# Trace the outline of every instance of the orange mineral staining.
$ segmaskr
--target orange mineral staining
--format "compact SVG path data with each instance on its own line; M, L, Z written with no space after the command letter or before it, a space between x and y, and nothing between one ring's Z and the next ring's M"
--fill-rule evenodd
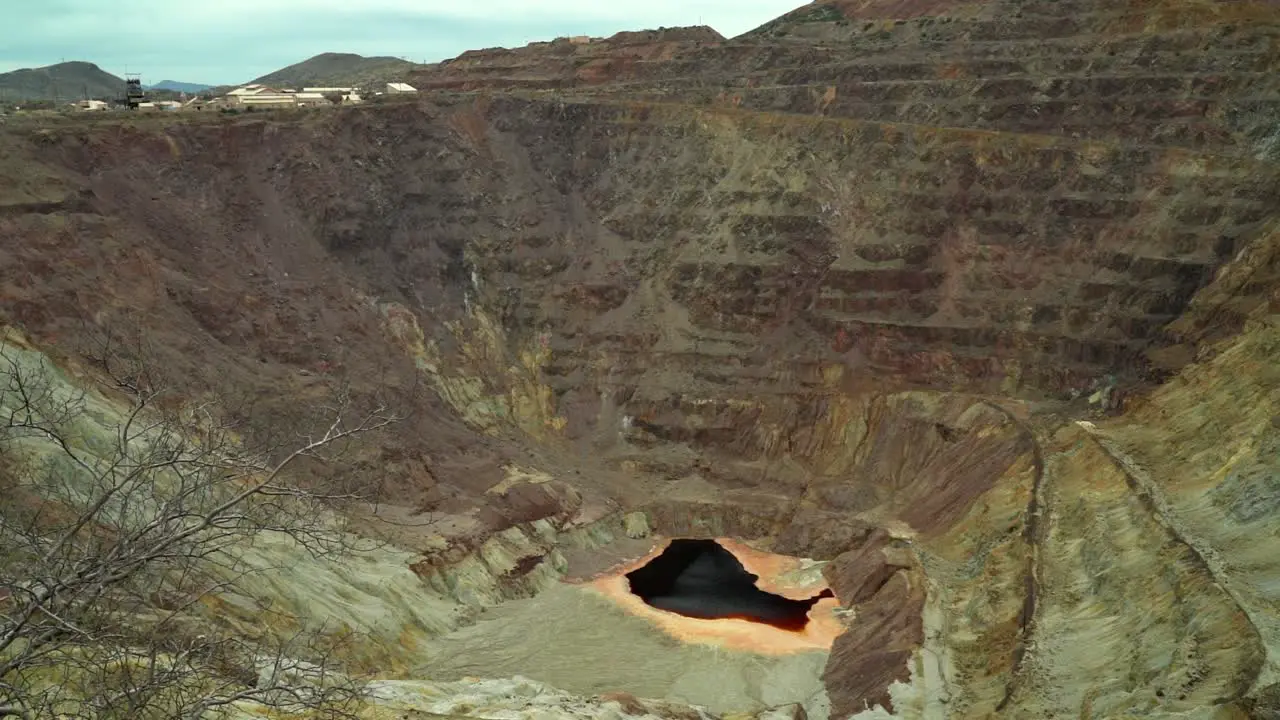
M840 606L835 598L821 598L808 612L809 622L799 631L785 630L758 622L740 619L704 619L692 618L653 607L631 592L626 574L645 565L663 553L670 541L660 541L644 558L618 565L607 573L586 583L589 588L615 602L628 613L647 619L667 634L682 641L764 654L784 654L829 650L844 627L833 611ZM756 586L762 590L796 600L811 598L829 588L819 576L804 584L794 579L794 573L802 568L803 560L760 551L732 539L715 539L719 544L734 555L748 571L759 576ZM793 578L785 583L779 579L786 577Z

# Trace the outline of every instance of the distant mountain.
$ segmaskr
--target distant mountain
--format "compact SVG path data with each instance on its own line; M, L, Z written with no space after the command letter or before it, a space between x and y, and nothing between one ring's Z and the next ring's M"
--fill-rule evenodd
M201 93L213 87L209 85L168 80L165 80L147 87L151 90L167 90L175 92L184 92L190 94Z
M314 87L355 86L372 82L399 81L417 66L413 63L393 57L364 57L356 54L342 53L323 53L302 62L292 65L255 79L253 83L286 87Z
M73 61L33 69L27 68L0 74L0 99L11 101L30 101L34 100L68 102L89 98L110 100L124 97L125 80L106 72L93 63Z

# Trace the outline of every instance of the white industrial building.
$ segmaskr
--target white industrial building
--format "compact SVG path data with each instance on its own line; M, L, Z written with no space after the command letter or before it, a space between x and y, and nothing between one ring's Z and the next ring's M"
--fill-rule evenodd
M304 88L300 91L292 89L277 89L258 84L252 84L235 88L220 99L220 104L230 107L236 107L262 109L282 109L296 107L320 106L330 104L329 95L341 93L344 103L358 103L362 99L350 88L333 88L311 87Z
M332 95L336 94L341 95L343 104L357 104L362 102L361 96L357 93L355 88L347 87L304 87L302 93L318 93L322 95Z

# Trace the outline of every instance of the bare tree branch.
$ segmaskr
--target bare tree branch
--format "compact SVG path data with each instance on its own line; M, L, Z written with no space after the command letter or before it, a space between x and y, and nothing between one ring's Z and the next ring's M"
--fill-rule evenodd
M146 344L107 334L90 358L103 379L101 395L75 389L38 356L0 344L0 491L9 496L0 509L0 717L35 717L51 714L141 717L144 713L195 718L214 709L247 700L287 712L323 707L340 718L360 695L359 685L334 672L332 651L317 642L323 634L309 630L283 642L190 632L204 598L233 589L247 574L267 569L247 567L236 551L264 531L282 533L316 556L343 550L349 541L321 520L335 504L361 500L360 494L298 483L289 470L303 458L329 464L341 456L350 441L402 420L385 403L375 402L361 410L346 386L336 387L323 424L292 447L250 444L235 432L241 422L222 415L212 401L188 406L176 403L145 359ZM126 409L104 426L104 409L122 400ZM265 656L268 670L254 674Z

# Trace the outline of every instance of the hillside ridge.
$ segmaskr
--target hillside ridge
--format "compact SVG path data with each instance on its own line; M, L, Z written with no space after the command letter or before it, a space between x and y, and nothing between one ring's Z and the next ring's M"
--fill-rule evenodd
M96 64L84 61L69 61L37 68L25 68L0 74L0 94L9 101L32 100L69 102L86 98L112 100L122 97L124 93L124 79L103 70Z
M326 52L256 78L252 83L290 87L317 86L356 86L371 83L396 81L404 77L416 65L403 59L385 56L367 57L351 53Z

